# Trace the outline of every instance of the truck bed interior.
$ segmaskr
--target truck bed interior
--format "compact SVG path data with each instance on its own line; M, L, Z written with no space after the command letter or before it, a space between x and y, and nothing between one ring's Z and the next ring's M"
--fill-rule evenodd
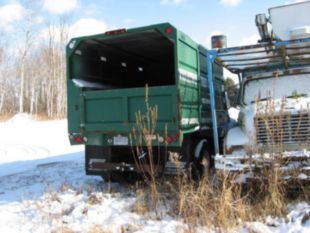
M117 36L107 36L87 39L79 44L70 58L71 78L77 86L89 89L112 89L129 88L149 86L158 86L175 85L174 43L157 30L149 30L138 33L127 33Z

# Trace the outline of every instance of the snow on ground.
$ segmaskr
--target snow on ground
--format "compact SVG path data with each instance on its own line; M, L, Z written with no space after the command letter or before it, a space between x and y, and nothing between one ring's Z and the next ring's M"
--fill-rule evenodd
M84 176L84 160L83 147L78 146L70 147L67 135L67 124L65 120L51 121L34 121L27 115L16 115L9 121L0 123L0 232L8 233L13 232L71 232L67 230L75 232L100 232L104 231L109 232L182 232L186 227L183 223L168 216L164 216L159 220L149 215L143 216L133 211L133 207L137 202L136 196L129 188L116 183L108 184L104 183L100 177ZM310 232L310 204L301 203L290 207L291 212L285 219L269 218L264 223L258 222L245 223L233 232L249 233L254 232L276 232L280 233L293 232Z
M290 213L285 218L276 218L268 217L264 223L259 222L255 222L245 223L244 226L239 229L239 233L253 233L251 232L260 233L310 233L310 208L309 203L300 203L298 204L289 206Z
M0 232L6 233L11 232L60 232L67 228L77 232L87 232L97 226L109 232L131 231L144 232L176 232L181 223L168 218L161 221L147 219L132 212L132 206L135 202L136 198L129 189L116 183L109 185L103 182L100 177L86 176L84 172L84 148L80 146L70 146L67 134L67 125L66 120L50 121L34 121L26 114L19 114L8 121L0 123Z
M238 117L240 110L236 108L231 107L228 111L229 113L230 118L231 118L236 121L238 120Z

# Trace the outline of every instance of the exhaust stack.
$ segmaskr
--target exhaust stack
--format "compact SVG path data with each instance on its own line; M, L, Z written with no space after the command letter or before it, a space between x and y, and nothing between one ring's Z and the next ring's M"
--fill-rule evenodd
M216 49L225 48L227 47L227 37L224 35L216 35L211 37L211 43L212 49Z
M268 20L265 14L257 14L255 18L256 25L258 29L261 38L260 42L267 42L271 40L270 33L269 35L268 28L268 24L267 26Z

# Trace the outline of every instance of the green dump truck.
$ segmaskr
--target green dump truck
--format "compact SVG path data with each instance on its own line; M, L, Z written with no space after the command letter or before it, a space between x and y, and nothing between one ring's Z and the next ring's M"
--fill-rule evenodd
M157 106L156 135L151 135L155 161L158 173L165 173L174 174L177 170L169 155L178 154L182 168L194 167L201 175L205 169L213 166L212 156L214 152L213 145L214 140L212 127L211 100L215 101L218 139L220 143L226 132L227 124L229 119L226 104L226 100L223 85L223 68L215 63L212 65L214 89L210 91L208 79L207 50L170 24L161 24L131 29L122 29L85 37L74 38L68 43L67 50L68 123L69 138L72 145L85 144L85 166L87 175L99 175L107 178L114 174L141 173L141 166L137 166L137 162L142 158L145 163L143 168L150 166L148 156L147 149L139 153L133 149L139 142L130 140L130 135L136 126L136 115L140 110L141 114L146 111L146 85L148 90L147 98L150 106ZM206 166L201 165L204 158L208 162Z

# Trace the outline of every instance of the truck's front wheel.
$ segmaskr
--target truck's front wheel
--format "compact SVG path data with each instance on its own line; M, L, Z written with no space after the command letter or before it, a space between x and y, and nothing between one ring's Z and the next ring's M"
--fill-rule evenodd
M195 158L192 163L191 168L191 176L193 180L200 180L210 175L211 173L212 167L211 158L209 153L206 147L204 147L201 152L199 158Z

